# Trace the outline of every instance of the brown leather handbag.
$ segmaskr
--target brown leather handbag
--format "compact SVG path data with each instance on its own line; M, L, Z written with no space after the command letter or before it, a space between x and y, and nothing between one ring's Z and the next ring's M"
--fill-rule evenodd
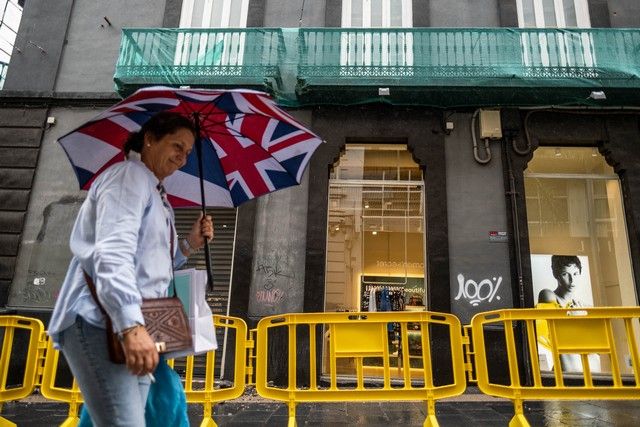
M186 314L180 299L174 296L170 297L151 299L143 299L141 308L146 330L154 342L159 353L163 353L188 349L192 347L192 336ZM85 279L93 297L106 319L106 335L110 360L117 364L124 364L126 360L122 344L117 335L113 330L111 320L98 299L94 283L90 276L83 271Z

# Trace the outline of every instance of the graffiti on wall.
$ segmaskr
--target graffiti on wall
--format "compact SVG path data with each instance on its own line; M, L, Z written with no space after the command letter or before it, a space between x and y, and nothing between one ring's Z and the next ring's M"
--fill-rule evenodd
M463 299L473 306L476 307L483 303L490 303L495 300L500 301L502 296L498 295L502 281L502 276L495 276L491 278L486 278L478 282L472 279L466 279L464 275L461 273L457 275L458 287L458 292L455 298L456 301Z
M288 281L295 279L295 273L288 270L285 265L280 254L276 252L273 256L262 260L258 261L256 271L256 275L262 286L255 292L255 297L258 302L266 306L272 307L277 305L286 299L287 294L284 288L288 288Z

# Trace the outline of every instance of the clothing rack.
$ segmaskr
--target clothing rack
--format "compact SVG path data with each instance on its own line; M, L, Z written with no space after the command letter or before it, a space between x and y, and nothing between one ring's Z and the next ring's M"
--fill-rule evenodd
M397 285L387 284L383 285L377 284L364 284L364 292L362 292L361 307L361 311L369 311L371 302L370 299L375 295L379 303L381 294L380 293L387 290L387 304L391 304L390 311L400 311L404 310L405 302L405 286L402 284L395 284ZM373 311L378 311L377 306L379 305L375 303ZM391 301L389 301L389 297L391 297ZM386 311L390 309L388 307Z

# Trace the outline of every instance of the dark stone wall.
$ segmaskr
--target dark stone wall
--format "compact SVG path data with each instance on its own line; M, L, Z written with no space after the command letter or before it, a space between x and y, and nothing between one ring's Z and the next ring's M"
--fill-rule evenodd
M40 144L47 113L47 109L41 108L30 109L26 108L5 108L0 110L0 306L6 305L15 268L34 175L37 164Z
M249 320L247 316L249 303L253 256L254 248L253 244L256 212L256 201L252 200L238 207L238 211L236 225L236 233L234 253L233 276L230 298L231 303L230 310L230 315L242 318L247 321L250 327L256 327L252 324L249 324Z

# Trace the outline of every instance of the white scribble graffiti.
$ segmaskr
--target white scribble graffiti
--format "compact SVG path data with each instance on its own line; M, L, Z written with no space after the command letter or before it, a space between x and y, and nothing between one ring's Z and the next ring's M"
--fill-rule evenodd
M477 306L483 302L491 302L495 299L500 301L501 297L497 294L502 281L502 276L482 280L479 283L471 279L465 281L465 278L463 274L458 274L457 278L459 286L458 293L454 300L460 300L463 296L473 306Z

